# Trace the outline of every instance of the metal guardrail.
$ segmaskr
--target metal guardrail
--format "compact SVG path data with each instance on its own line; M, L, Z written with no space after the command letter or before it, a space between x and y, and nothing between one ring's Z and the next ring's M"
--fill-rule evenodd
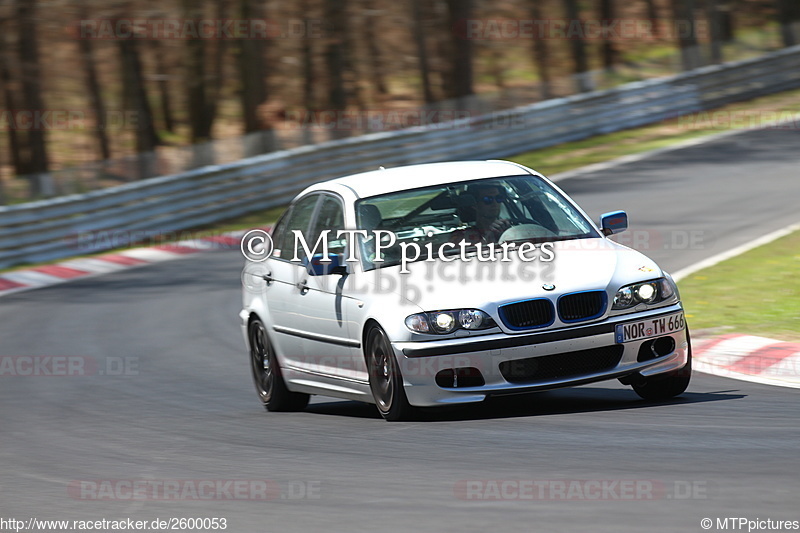
M639 126L756 97L800 87L800 45L753 59L702 68L671 77L632 83L609 90L570 96L456 121L396 131L376 133L270 153L227 164L204 167L179 174L155 178L102 190L0 208L0 268L73 256L101 250L102 244L94 242L90 251L81 245L81 236L107 232L158 232L177 231L230 218L244 213L285 204L301 189L318 181L376 168L448 160L496 158ZM107 247L111 247L114 239L107 239Z

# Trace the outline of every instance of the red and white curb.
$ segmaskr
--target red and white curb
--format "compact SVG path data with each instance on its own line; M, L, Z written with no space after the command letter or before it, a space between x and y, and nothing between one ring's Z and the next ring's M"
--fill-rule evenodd
M33 289L106 274L176 259L202 252L225 249L239 249L241 236L246 232L242 231L222 234L149 247L137 248L86 258L73 259L53 264L38 266L7 272L0 275L0 297L10 294Z
M795 388L800 388L800 342L784 342L757 336L731 334L693 343L693 370L707 374L764 384Z

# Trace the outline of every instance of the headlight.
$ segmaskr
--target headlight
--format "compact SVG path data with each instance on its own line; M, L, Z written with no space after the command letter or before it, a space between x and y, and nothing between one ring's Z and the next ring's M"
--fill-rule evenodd
M672 297L676 292L673 282L666 278L659 278L659 279L626 286L619 289L614 298L612 309L626 309L642 303L649 305L661 302Z
M458 312L458 322L461 327L465 329L475 330L486 329L486 322L492 322L492 319L485 313L479 310L473 309L465 309Z
M408 316L405 320L406 327L414 331L422 333L428 333L430 330L429 322L425 313Z
M614 298L613 307L615 309L620 309L632 306L633 300L633 291L631 287L624 287L616 293Z
M494 320L486 313L477 309L460 309L456 310L436 311L416 314L408 316L405 320L406 327L412 331L420 333L448 334L458 329L481 330L496 327Z
M456 325L455 319L451 314L447 313L437 313L433 315L433 322L434 330L439 333L448 333L454 330Z
M636 297L640 302L648 304L654 303L658 297L658 286L654 283L645 283L637 286L634 292Z
M663 278L660 280L660 284L659 288L664 299L669 298L675 294L676 294L676 287L671 279Z

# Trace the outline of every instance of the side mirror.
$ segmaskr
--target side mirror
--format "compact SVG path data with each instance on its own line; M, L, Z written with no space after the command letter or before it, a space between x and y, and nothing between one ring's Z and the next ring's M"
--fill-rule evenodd
M322 261L326 257L322 254L315 254L311 259L303 258L303 264L310 276L321 276L335 274L344 275L348 273L346 264L343 262L342 255L329 253L326 261Z
M615 211L600 215L600 226L604 235L607 236L625 231L628 227L628 219L626 211Z

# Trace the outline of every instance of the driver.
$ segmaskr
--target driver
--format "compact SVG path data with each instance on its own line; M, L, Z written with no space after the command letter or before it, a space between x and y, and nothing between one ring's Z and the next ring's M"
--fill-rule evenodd
M494 184L479 184L468 188L467 193L475 197L476 204L465 208L474 212L475 219L472 226L457 231L452 234L451 242L459 242L463 239L472 244L498 242L499 237L512 225L510 220L500 218L501 207L508 199L504 189Z

